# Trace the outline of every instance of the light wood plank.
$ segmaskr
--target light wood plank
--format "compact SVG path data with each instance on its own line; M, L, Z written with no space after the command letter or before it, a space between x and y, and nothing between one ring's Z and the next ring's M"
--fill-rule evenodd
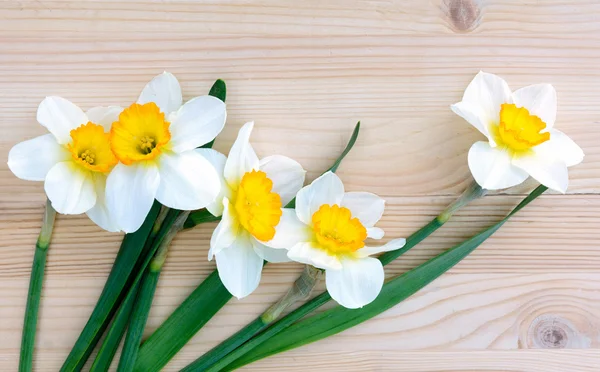
M597 246L600 233L596 228L600 223L600 195L548 195L541 197L517 215L475 252L464 260L453 272L470 273L482 273L583 272L600 273L600 251ZM107 233L90 223L85 216L58 216L47 265L48 274L63 277L105 277L110 269L121 240L121 235ZM520 200L521 196L489 195L462 210L444 226L425 241L388 267L388 273L395 274L412 268L469 237L503 217ZM0 262L0 278L28 277L37 233L41 224L42 202L23 203L25 209L7 208L0 231L6 238L0 242L3 258ZM386 239L408 236L442 211L455 197L417 197L387 198L387 208L380 225L386 232ZM164 269L181 277L197 277L214 270L214 263L207 261L208 242L216 224L201 225L177 235ZM274 265L274 273L285 273L300 266L292 263Z
M364 124L359 141L339 172L349 190L369 190L387 198L387 212L381 224L389 238L409 235L444 208L470 181L466 160L467 149L481 136L447 107L459 100L466 85L479 69L503 75L513 88L540 82L553 83L559 93L558 127L580 144L587 155L582 164L570 170L569 196L546 195L528 207L450 273L402 305L365 324L330 339L255 364L247 370L268 371L290 370L499 371L587 372L600 370L598 323L600 188L600 75L596 66L600 55L600 4L594 0L550 0L540 1L502 0L309 0L298 2L273 0L241 1L156 1L27 0L0 2L0 156L5 159L13 144L45 132L35 121L36 106L47 95L63 95L85 108L99 105L131 103L149 78L166 69L180 77L185 99L205 93L218 76L228 82L228 122L215 147L226 153L242 123L256 120L253 143L260 156L278 153L293 157L305 165L310 180L326 169L344 146L356 121ZM115 256L121 236L102 232L84 217L59 216L49 258L36 357L36 371L55 371L60 366L92 309ZM39 229L44 198L42 184L17 180L0 161L0 351L0 370L16 370L23 311L34 243ZM206 261L207 242L214 225L207 225L181 234L175 241L160 284L147 331L154 329L215 266ZM283 292L300 271L300 264L268 265L258 292L243 301L231 303L179 354L166 370L177 370L250 320ZM533 182L506 192L520 195L490 195L468 207L429 239L388 267L387 275L395 275L413 267L504 216ZM531 339L530 328L551 338L540 337Z
M516 350L525 349L597 349L600 344L600 274L568 274L559 273L522 275L508 274L448 274L400 305L367 322L324 341L306 346L291 354L303 358L321 353L339 354L339 358L350 351L371 352L373 356L407 350L430 351ZM51 277L47 279L41 314L39 346L41 360L66 353L87 319L101 288L94 278L82 279L74 283L70 279ZM241 301L233 300L189 343L169 366L174 370L189 362L243 326L280 296L294 279L293 273L275 274L267 270L263 283L257 292ZM7 337L0 339L0 349L10 354L19 352L12 340L18 339L22 320L21 315L24 304L21 294L28 284L26 278L4 281L3 305L0 309L0 325ZM183 278L166 271L161 280L148 324L147 334L157 327L168 315L193 289L199 280L192 278ZM291 356L285 353L280 358L281 363Z

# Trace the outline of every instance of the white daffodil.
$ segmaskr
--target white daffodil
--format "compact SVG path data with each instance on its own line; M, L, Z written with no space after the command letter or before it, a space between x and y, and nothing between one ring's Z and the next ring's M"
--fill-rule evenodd
M482 188L491 190L507 188L521 183L531 176L543 185L565 194L568 184L568 167L579 164L583 160L584 154L580 147L565 134L553 128L556 119L557 105L556 91L551 84L540 84L528 86L513 92L502 78L492 74L479 72L465 90L462 101L451 106L452 110L467 121L487 137L488 141L475 142L468 153L468 164L475 179Z
M96 107L84 113L78 106L63 98L54 96L45 98L39 105L37 113L37 121L51 133L16 144L9 152L8 165L12 172L21 179L35 181L45 181L45 191L55 210L63 214L74 214L87 213L91 220L104 229L110 231L118 231L118 228L108 213L105 203L105 185L108 172L118 163L110 148L108 131L121 110L121 107Z
M333 299L346 308L359 308L372 302L380 292L384 281L384 271L380 260L368 256L383 252L398 249L405 245L405 239L395 239L382 246L372 247L364 245L367 238L381 239L384 235L384 231L374 226L383 215L385 201L375 194L364 192L345 192L344 187L338 176L331 172L327 172L307 186L301 189L296 197L295 213L291 213L282 218L274 238L265 244L275 248L287 248L289 258L295 261L314 266L326 270L326 283L327 289Z
M221 175L221 192L216 202L206 207L213 215L222 217L211 238L208 256L209 260L215 257L220 278L227 289L237 298L242 298L253 292L259 284L264 260L271 262L289 262L286 249L273 249L264 244L276 237L279 223L294 214L293 209L282 208L291 201L304 184L305 172L301 165L288 157L275 155L259 160L248 140L253 128L253 123L247 123L240 130L227 158L214 150L206 149L195 150L208 158Z
M225 103L212 96L202 96L194 98L182 105L182 94L178 80L170 73L166 72L157 76L145 86L136 103L124 109L112 127L110 133L111 149L120 163L114 167L108 178L106 188L107 205L119 226L124 232L134 232L140 227L151 207L155 198L165 206L182 210L200 209L213 202L220 189L219 178L215 170L205 158L194 150L214 139L223 129L226 117Z

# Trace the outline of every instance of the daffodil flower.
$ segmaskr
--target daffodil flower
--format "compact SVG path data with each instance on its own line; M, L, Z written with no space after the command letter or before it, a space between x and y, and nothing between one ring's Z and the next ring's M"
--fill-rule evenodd
M37 121L51 133L16 144L9 152L8 165L12 172L21 179L35 181L45 181L44 185L45 191L54 209L61 214L80 214L85 212L98 226L109 231L118 231L119 229L110 216L105 204L105 185L108 172L118 163L110 149L108 129L121 111L121 107L97 107L85 112L71 102L61 97L46 97L40 104L37 113Z
M209 158L221 176L221 192L216 202L206 207L213 215L222 217L211 238L208 260L215 258L220 278L228 291L238 298L242 298L253 292L259 284L264 260L271 262L289 262L286 249L274 249L264 244L276 236L279 223L294 213L292 209L283 209L285 205L291 201L304 184L305 172L301 165L288 157L276 155L259 160L248 139L254 126L252 122L244 125L240 130L227 158L223 155L211 149L196 150Z
M194 98L182 105L182 94L178 80L170 73L166 72L157 76L145 86L136 103L124 109L112 126L110 133L110 142L112 151L120 163L114 167L108 178L106 188L107 204L119 227L126 232L136 231L142 224L153 203L155 198L165 206L182 210L191 210L203 208L214 201L220 189L219 178L216 171L204 157L193 149L212 141L223 129L226 117L225 103L212 96L202 96Z
M337 175L331 172L327 172L299 191L296 197L295 213L290 213L281 221L274 238L265 244L275 248L287 248L290 259L325 270L327 289L333 299L346 308L360 308L372 302L380 292L384 281L384 272L382 264L378 259L368 256L401 248L405 243L405 239L394 239L384 245L376 247L365 246L366 238L381 239L384 235L384 230L374 226L383 215L385 201L375 194L364 192L345 192L343 184Z
M531 176L543 185L565 194L568 184L568 174L567 167L577 165L583 160L584 154L580 147L565 134L553 128L555 123L557 108L556 90L549 84L540 84L528 86L513 92L502 78L492 74L479 72L465 90L462 101L451 106L452 110L467 121L487 137L488 141L480 141L472 145L468 155L468 165L475 179L482 188L491 190L507 188L521 183Z

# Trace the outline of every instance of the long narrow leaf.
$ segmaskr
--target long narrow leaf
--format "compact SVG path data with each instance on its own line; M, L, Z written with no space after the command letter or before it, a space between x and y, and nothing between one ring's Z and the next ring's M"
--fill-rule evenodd
M196 289L140 347L134 371L139 372L160 371L176 353L225 305L232 296L223 285L218 276L216 269L212 274L199 285ZM355 127L347 145L335 162L328 170L335 172L356 142L360 129L360 121ZM184 227L193 227L197 221L203 221L211 217L201 210L191 213ZM286 207L294 207L294 198Z
M208 276L149 338L140 347L134 370L142 372L159 371L214 315L223 306L227 303L232 296L223 285L216 270Z
M111 271L96 305L88 321L61 368L62 372L78 371L82 368L107 326L116 309L120 297L134 268L160 209L160 204L155 202L140 229L134 233L125 235Z
M127 327L135 300L134 296L128 296L121 304L114 318L113 323L109 329L89 372L99 372L108 371L112 361ZM136 293L139 286L139 283L134 290Z
M305 314L309 313L303 308L312 306L311 301L297 309L239 348L238 354L246 354L220 370L229 371L263 358L313 342L317 341L345 330L363 322L389 309L423 288L461 261L503 225L512 216L548 189L544 186L539 186L503 219L475 236L439 255L414 269L392 279L385 283L381 292L375 301L360 309L347 309L339 306L297 322L288 327L278 327L277 323L286 322L286 318L300 319L296 313ZM317 302L323 302L322 295L317 297Z
M148 270L140 283L140 287L135 296L136 300L131 313L130 322L127 333L118 367L118 372L127 371L132 370L143 333L158 281L160 275L160 271L154 271Z

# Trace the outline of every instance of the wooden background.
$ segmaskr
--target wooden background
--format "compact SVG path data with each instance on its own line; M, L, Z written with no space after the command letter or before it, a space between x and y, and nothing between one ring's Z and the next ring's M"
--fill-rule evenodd
M361 120L364 128L356 146L339 172L348 189L373 191L388 199L388 207L381 225L390 237L406 237L444 208L471 181L465 158L470 144L483 137L448 108L461 98L465 86L480 69L502 75L513 88L540 82L552 83L559 93L558 127L580 144L587 156L582 164L570 170L571 184L567 195L545 195L528 207L462 263L409 300L373 320L332 338L250 365L248 371L443 371L506 371L583 372L600 371L600 1L596 0L383 0L139 1L0 1L0 157L4 160L13 144L46 132L35 120L36 107L46 95L60 95L85 108L111 104L129 105L149 79L166 69L181 79L185 99L206 93L216 77L228 81L228 122L215 147L226 153L242 123L255 119L256 129L252 139L259 155L285 154L302 162L311 180L327 167L343 148L356 121ZM59 216L50 252L40 318L35 367L37 371L57 371L95 305L116 253L122 235L103 232L83 216ZM44 196L42 184L17 180L2 160L0 170L0 371L16 371L25 301L35 240L40 226ZM165 370L178 370L255 317L286 290L302 268L296 264L268 265L259 290L242 301L232 300L172 361ZM154 330L215 266L205 258L213 224L180 234L174 243L152 309L147 332ZM390 276L409 269L501 218L534 183L526 187L488 196L460 212L450 223L386 270Z

